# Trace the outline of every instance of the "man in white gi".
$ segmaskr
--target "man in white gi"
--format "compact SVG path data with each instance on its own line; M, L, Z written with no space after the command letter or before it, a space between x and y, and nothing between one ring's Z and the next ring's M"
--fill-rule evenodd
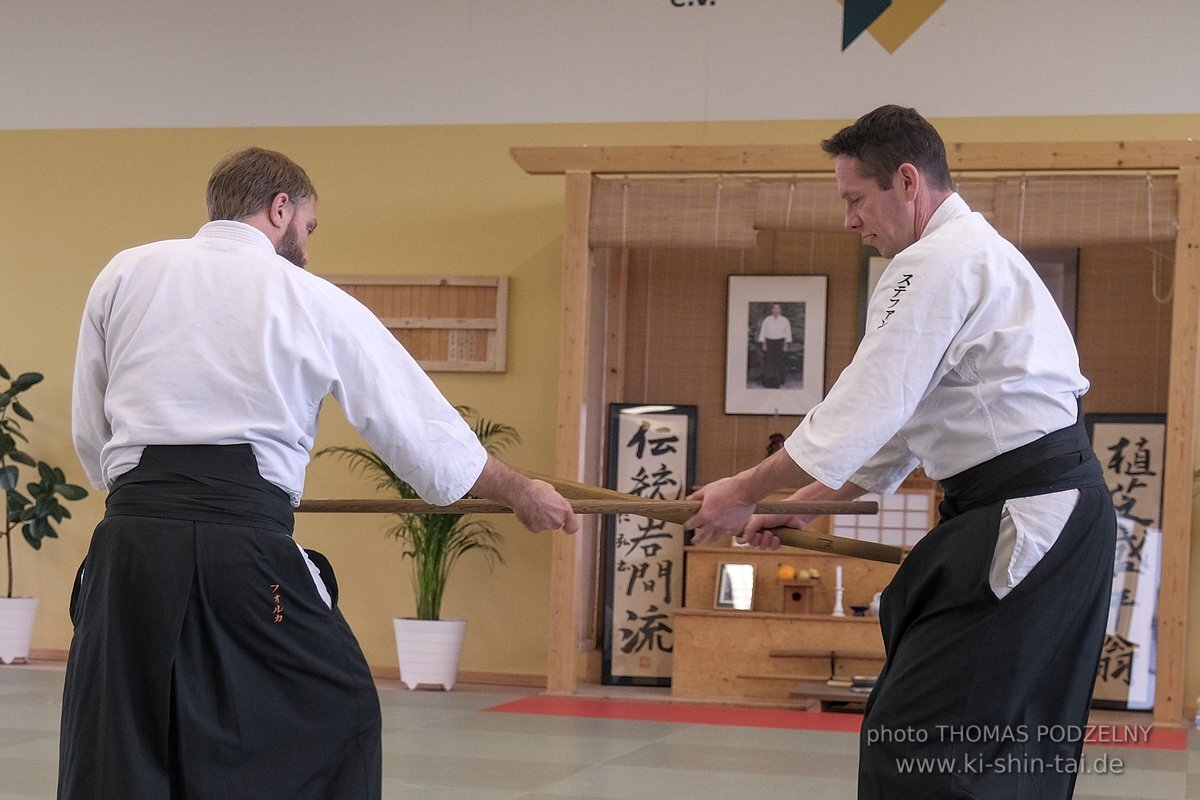
M732 534L760 546L779 547L770 528L807 522L797 517L751 517L752 505L780 488L800 486L793 499L852 499L866 492L891 493L918 464L944 487L941 521L909 554L882 597L881 620L887 660L868 703L860 745L859 798L1069 798L1082 742L1038 734L1047 727L1085 723L1106 620L1115 535L1112 501L1082 425L1080 398L1087 390L1073 339L1050 295L1025 258L953 191L942 139L914 110L884 105L821 144L834 158L838 190L846 204L845 226L891 260L869 301L867 330L860 347L823 402L814 407L780 449L754 468L704 486L692 496L704 502L690 522L697 543Z
M75 632L68 661L61 736L59 798L278 798L318 800L379 798L382 789L379 700L362 652L337 606L336 582L324 558L304 552L290 536L322 400L332 393L350 422L394 470L430 502L447 505L468 493L505 503L531 531L577 528L569 503L545 482L529 480L488 455L465 422L373 313L327 281L305 271L308 239L317 225L317 196L305 171L280 153L254 148L232 154L215 167L207 191L210 220L192 238L153 243L119 253L97 277L83 314L74 383L74 436L78 455L95 487L109 489L105 517L96 530L71 603Z

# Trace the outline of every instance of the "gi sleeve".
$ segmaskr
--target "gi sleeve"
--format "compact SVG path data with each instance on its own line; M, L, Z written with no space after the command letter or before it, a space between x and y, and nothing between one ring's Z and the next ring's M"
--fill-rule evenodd
M876 494L889 494L894 493L907 476L920 464L919 460L910 450L907 443L899 433L873 456L848 479L852 482Z
M327 298L336 317L331 322L327 340L337 377L331 390L349 421L385 462L427 502L446 505L463 497L477 481L488 455L458 411L449 403L404 347L369 309L331 284L325 284Z
M940 259L919 243L895 257L883 275L868 304L867 331L850 365L843 371L823 401L813 408L785 443L786 450L803 470L832 489L857 476L874 488L887 488L919 463L898 435L929 392L955 366L947 355L978 295L978 276L967 262Z

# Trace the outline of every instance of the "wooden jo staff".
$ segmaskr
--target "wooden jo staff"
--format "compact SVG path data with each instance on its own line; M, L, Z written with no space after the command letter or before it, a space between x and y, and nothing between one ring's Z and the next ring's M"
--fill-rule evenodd
M901 561L902 551L896 547L802 529L782 527L771 530L784 546L818 551L881 562L897 564ZM876 514L879 504L872 502L842 502L779 501L779 503L761 503L756 506L756 513L771 514ZM524 470L518 470L530 478L541 480L551 484L566 498L573 500L589 499L598 500L626 500L634 496L614 490L538 474ZM655 514L645 513L640 516L681 524L691 517L696 511L685 513ZM788 510L774 511L769 509L783 504ZM698 510L699 501L670 501L675 502L695 502Z
M391 513L416 514L512 514L511 506L484 499L465 498L447 505L437 505L417 499L318 499L302 501L299 511L318 513ZM700 510L702 502L685 500L657 500L624 495L619 499L569 499L572 510L578 514L627 514L671 521L685 521ZM875 503L773 501L756 504L756 514L839 514L874 513L877 507Z
M581 514L628 514L682 524L702 507L699 501L677 500L651 500L608 489L522 471L529 477L549 482L570 502L574 512ZM466 514L511 513L510 507L487 500L465 499L443 506L408 499L350 500L323 499L302 501L297 511L317 513L449 513ZM793 528L778 528L773 530L783 545L888 563L900 563L901 551L895 547ZM757 504L755 512L762 514L869 514L877 512L877 504L872 502L839 502L776 501Z

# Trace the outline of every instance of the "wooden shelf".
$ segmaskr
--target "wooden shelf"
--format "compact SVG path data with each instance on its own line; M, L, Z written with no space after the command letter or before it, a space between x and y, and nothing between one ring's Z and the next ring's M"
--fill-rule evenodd
M815 678L823 685L823 679L878 672L883 659L883 643L878 617L831 616L835 595L832 578L837 565L842 565L846 604L865 603L890 580L897 567L821 553L771 551L722 547L691 547L686 549L685 607L675 611L675 643L672 672L672 695L682 698L723 698L740 701L796 702L789 694L795 686ZM756 565L752 611L712 609L718 565L741 562ZM809 581L815 613L785 613L784 587L801 581L777 579L777 567L782 564L802 569L819 568L823 577ZM819 701L809 697L809 707L817 707ZM826 703L847 701L825 699Z
M885 659L885 654L881 651L851 651L831 649L780 649L769 651L768 656L772 658L823 658L862 659L860 660L875 659L881 661Z
M672 687L673 696L786 701L799 673L819 672L824 679L830 676L830 651L836 653L835 673L860 674L878 672L883 642L877 618L835 617L825 614L789 614L769 612L743 612L685 608L676 611ZM805 662L792 658L772 657L771 653L796 651L798 644L810 642L821 646L813 649L820 661ZM871 658L844 658L843 654L868 654Z
M736 677L741 680L760 680L781 681L789 683L804 682L824 682L825 678L821 675L817 674L747 674L738 674Z
M777 612L743 611L712 609L699 609L683 608L676 611L676 615L689 616L722 617L733 619L773 619L795 621L827 622L835 624L868 624L873 623L878 627L878 617L857 617L850 615L842 617L835 617L829 614L797 614Z

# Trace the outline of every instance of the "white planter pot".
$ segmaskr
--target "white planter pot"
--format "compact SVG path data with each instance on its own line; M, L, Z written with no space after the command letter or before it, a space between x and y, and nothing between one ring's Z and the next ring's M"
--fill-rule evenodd
M394 626L401 678L409 690L413 690L420 684L440 685L444 690L451 690L456 680L459 659L466 628L466 620L432 620L394 619Z
M9 664L19 660L24 662L28 660L33 627L38 603L38 598L15 597L15 598L0 597L0 663Z

